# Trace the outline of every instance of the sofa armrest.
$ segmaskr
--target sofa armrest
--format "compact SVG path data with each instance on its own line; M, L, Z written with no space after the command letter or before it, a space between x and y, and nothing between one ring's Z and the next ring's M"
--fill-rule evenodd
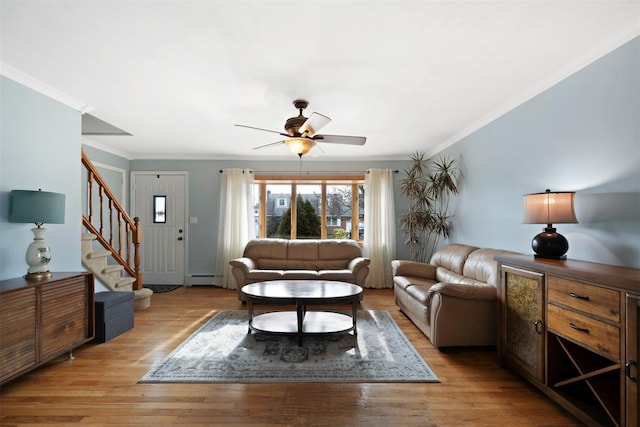
M463 299L476 300L491 301L497 299L497 288L487 285L486 286L474 284L454 283L438 283L430 288L430 293L435 293Z
M239 269L243 272L245 276L249 273L249 271L256 268L256 264L255 263L251 258L244 257L242 258L238 258L230 261L229 263L231 266Z
M348 269L355 273L356 272L361 269L369 266L370 262L370 259L362 257L356 257L350 261L348 265Z
M399 276L416 277L434 280L436 279L436 266L430 264L406 260L393 260L391 264L392 268L393 276Z
M370 259L363 257L356 257L351 260L348 265L348 269L351 271L354 276L354 283L360 286L364 287L369 271Z

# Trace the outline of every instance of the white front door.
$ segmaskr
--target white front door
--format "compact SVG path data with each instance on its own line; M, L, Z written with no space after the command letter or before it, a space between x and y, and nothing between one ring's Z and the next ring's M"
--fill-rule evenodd
M139 217L143 231L141 249L141 268L144 284L170 284L181 285L185 284L186 234L186 201L187 187L186 172L132 172L132 196L133 216Z

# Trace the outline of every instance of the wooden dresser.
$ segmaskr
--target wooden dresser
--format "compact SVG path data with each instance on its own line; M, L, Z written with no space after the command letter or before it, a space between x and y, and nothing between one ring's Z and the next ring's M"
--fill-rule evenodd
M500 269L498 335L498 360L500 365L513 369L587 425L622 426L638 427L638 333L638 313L640 301L640 270L630 268L570 260L552 260L523 255L500 255L496 257Z
M29 282L21 278L0 281L0 385L37 367L65 353L71 354L72 350L94 338L94 279L92 274L87 272L76 273L56 273L48 280Z

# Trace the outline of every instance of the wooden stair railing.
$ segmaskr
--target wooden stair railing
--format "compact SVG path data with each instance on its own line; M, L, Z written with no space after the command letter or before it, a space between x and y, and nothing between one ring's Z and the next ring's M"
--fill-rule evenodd
M96 235L96 239L105 249L110 251L113 257L124 269L130 276L136 279L133 285L134 290L142 290L142 274L140 270L140 245L142 241L142 228L137 217L131 219L112 192L107 184L83 150L82 151L82 163L87 170L88 198L88 216L83 213L82 221L85 228L90 232ZM94 203L97 203L99 213L96 224L94 224ZM108 216L108 223L105 223L105 197ZM117 235L114 242L114 216L115 216ZM97 185L97 200L94 200L94 185ZM105 225L109 229L105 232ZM133 248L133 256L131 253Z

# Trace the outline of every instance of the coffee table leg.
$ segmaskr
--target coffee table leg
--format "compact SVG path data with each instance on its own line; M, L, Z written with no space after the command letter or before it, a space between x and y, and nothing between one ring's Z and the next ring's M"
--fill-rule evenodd
M252 330L251 327L253 316L253 304L251 300L249 299L247 299L247 303L248 317L249 318L248 323L248 334L251 334Z
M297 311L297 326L298 342L298 346L302 346L303 334L303 322L304 318L305 310L306 307L302 304L298 302L296 305Z
M354 301L353 305L352 306L352 312L353 330L354 336L357 336L357 327L356 322L357 324L357 313L358 301Z

